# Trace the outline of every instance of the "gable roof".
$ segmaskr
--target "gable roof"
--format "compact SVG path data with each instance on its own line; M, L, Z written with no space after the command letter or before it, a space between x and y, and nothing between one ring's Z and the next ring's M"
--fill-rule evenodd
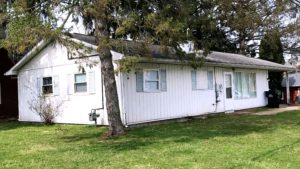
M260 59L256 58L253 58L238 54L219 52L215 52L213 51L205 57L205 65L221 65L225 67L248 68L268 70L272 70L285 71L295 70L295 68L291 66L285 65L280 64ZM167 61L168 59L172 60L180 60L175 51L170 49L168 53L162 53L160 45L149 45L149 51L152 57L157 59L153 61L160 62L158 61L164 62L163 60ZM133 49L139 46L138 42L126 41L126 47L125 54L143 56L143 51L139 52L139 50ZM81 34L72 34L72 37L81 41L92 44L92 45L96 45L96 38L93 36L89 36Z
M216 64L221 64L230 66L234 67L245 68L250 68L267 70L271 70L286 71L295 70L295 68L291 66L279 64L277 63L264 60L256 58L253 58L238 54L227 53L219 52L213 52L206 57L206 61L207 63Z
M291 71L296 69L294 67L280 64L256 58L251 58L243 55L230 53L218 52L213 51L204 58L204 64L208 66L218 66L234 68L239 68L260 69L264 70L287 71ZM187 61L189 61L189 58L180 59L177 55L175 51L170 48L168 48L167 52L162 52L160 45L153 45L147 46L148 54L146 57L145 52L145 48L142 43L135 42L131 41L124 41L125 46L122 49L122 54L126 55L137 56L141 56L140 62L149 62L149 53L152 59L151 62L159 63L176 64L186 64ZM18 70L20 69L38 53L46 47L52 41L42 41L23 57L15 66L5 73L5 75L17 75ZM81 34L71 34L70 36L76 41L78 41L96 49L97 43L95 37ZM118 48L114 50L118 52Z
M16 75L18 74L18 70L19 70L28 62L41 51L49 44L52 42L50 41L45 41L43 40L40 42L24 56L22 59L9 70L3 75L7 75L6 76Z

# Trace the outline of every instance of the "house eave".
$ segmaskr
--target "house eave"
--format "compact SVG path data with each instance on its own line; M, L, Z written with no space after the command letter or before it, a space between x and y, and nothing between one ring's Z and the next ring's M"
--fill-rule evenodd
M250 69L268 70L273 71L294 71L297 69L292 67L286 66L277 67L271 66L253 65L241 64L226 63L220 62L216 63L210 62L205 61L204 64L206 66L213 66L229 68L233 68ZM179 65L185 64L185 65L189 64L189 61L187 60L166 59L157 58L140 58L139 63L152 63L171 64L181 64Z
M12 76L17 75L19 70L28 62L37 54L47 46L51 43L51 40L46 40L48 41L43 40L40 42L31 50L14 66L3 75L8 76Z
M18 71L33 58L41 51L46 47L52 42L54 41L50 40L42 40L31 50L14 66L3 75L7 76L11 76L18 75ZM92 49L96 50L97 48L97 46L87 43L86 42L77 40L78 39L71 38L71 40L77 43L81 43L85 46Z

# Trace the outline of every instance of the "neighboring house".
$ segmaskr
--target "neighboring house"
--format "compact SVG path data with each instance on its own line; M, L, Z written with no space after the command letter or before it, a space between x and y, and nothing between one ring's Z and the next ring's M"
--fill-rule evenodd
M15 117L17 117L18 109L18 99L17 90L18 92L17 85L17 79L15 78L4 76L4 73L10 69L13 65L13 63L9 58L6 50L2 49L0 49L0 118Z
M160 46L149 46L149 51L153 59L141 57L139 62L130 73L120 73L116 76L122 121L126 125L193 116L223 112L232 112L236 110L265 106L267 102L263 92L269 90L267 76L269 70L284 71L292 70L293 68L275 63L236 54L213 52L207 56L203 67L195 70L184 61L179 61L173 52L166 54L160 51ZM105 106L105 100L99 58L93 54L85 60L99 62L98 66L92 68L85 66L85 71L80 71L74 59L68 57L68 52L66 48L58 44L41 42L7 73L7 75L17 75L19 84L19 121L40 121L40 117L30 109L30 101L40 94L44 94L55 102L63 102L63 108L60 116L56 118L56 122L63 123L91 124L88 117L92 108L104 108L99 111L101 115L98 121L101 124L108 124ZM73 34L74 41L83 43L96 49L95 37ZM122 53L112 52L115 67L125 57ZM128 42L126 51L135 56L139 50L135 50L132 42Z
M288 73L289 84L289 88L288 91L290 99L290 103L294 104L299 103L300 103L300 100L296 98L298 97L296 96L300 96L300 72L299 72L295 71L297 72L292 72ZM287 103L286 97L287 93L286 84L286 76L285 76L282 81L283 93L284 98L284 102Z

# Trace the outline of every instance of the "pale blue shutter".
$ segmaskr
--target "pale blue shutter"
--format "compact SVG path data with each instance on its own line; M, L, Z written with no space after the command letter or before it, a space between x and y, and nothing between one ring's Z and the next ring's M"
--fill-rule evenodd
M59 85L59 76L53 76L53 94L54 96L58 96L60 94Z
M137 70L136 73L136 91L139 92L143 92L143 84L144 86L143 81L144 81L143 76L143 71L141 70Z
M36 91L38 96L41 96L42 94L42 78L38 77L36 81Z
M191 73L192 86L192 90L196 90L197 88L196 89L197 84L196 77L196 70L192 70Z
M167 79L166 70L165 69L161 69L160 72L160 91L167 91Z
M67 89L68 93L67 91L68 95L72 95L74 90L74 80L73 82L74 78L73 74L68 74L67 77Z
M96 93L95 82L95 72L89 72L89 93L91 94L95 94Z
M208 89L211 90L213 89L213 71L207 71L208 85Z

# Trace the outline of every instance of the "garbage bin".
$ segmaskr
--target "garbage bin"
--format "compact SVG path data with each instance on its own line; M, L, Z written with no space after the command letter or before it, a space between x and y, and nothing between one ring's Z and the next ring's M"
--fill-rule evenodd
M274 108L279 108L280 100L279 96L278 95L275 91L271 90L267 91L265 91L265 96L266 96L268 100L268 104L267 107Z

